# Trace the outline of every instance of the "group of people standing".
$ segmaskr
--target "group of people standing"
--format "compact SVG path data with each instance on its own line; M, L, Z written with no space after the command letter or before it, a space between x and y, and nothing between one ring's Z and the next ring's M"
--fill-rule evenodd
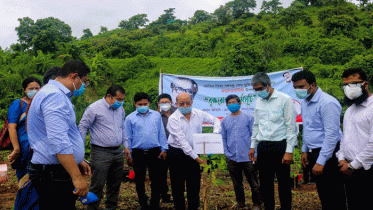
M199 201L202 160L193 149L193 134L202 133L202 123L213 123L213 132L222 134L223 144L229 172L233 182L237 203L240 208L246 208L242 174L245 174L252 192L253 209L275 209L274 188L274 179L277 179L282 210L290 210L292 206L292 195L289 180L294 148L297 143L296 114L291 97L273 88L267 74L259 72L252 79L253 88L258 98L255 105L254 116L240 111L241 103L239 96L232 95L226 96L226 105L230 112L222 121L203 111L193 108L193 97L187 92L178 93L175 103L169 94L161 94L158 98L158 112L148 108L152 101L148 94L141 92L136 93L134 97L135 111L126 116L123 107L125 96L125 89L118 85L110 86L103 98L91 104L85 111L78 126L71 96L81 96L88 85L89 69L82 61L69 61L61 68L50 70L42 88L40 80L30 77L25 80L23 86L25 97L12 103L8 114L10 135L14 150L8 157L11 163L21 159L21 163L17 168L17 176L19 180L27 174L31 183L38 195L37 202L39 209L61 209L75 209L76 197L85 197L89 191L95 193L100 200L88 205L88 209L98 209L103 198L103 191L106 184L106 209L117 209L119 193L123 175L124 159L133 166L135 173L136 190L138 195L139 209L160 209L160 202L170 202L167 183L167 174L169 169L173 202L176 210L189 209L199 209ZM316 175L317 189L323 209L348 209L364 209L367 205L371 194L369 190L373 182L369 179L372 172L371 166L373 162L372 129L373 112L372 99L366 74L361 69L348 69L342 74L343 87L349 107L344 115L342 132L340 126L341 106L335 98L324 92L317 85L315 77L310 71L303 71L293 74L292 81L297 97L304 100L301 106L303 126L302 165L313 166L312 172ZM90 163L84 159L84 145L88 131L91 145ZM150 202L145 189L146 169L148 169L151 183L151 195ZM22 206L28 200L17 197L16 205ZM89 188L84 178L85 175L91 176L91 184ZM187 206L184 195L187 191ZM21 116L27 114L27 119Z

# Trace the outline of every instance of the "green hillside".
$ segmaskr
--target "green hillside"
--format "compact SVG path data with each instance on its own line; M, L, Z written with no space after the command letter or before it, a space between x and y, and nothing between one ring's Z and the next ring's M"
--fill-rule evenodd
M322 6L306 6L300 1L294 1L291 6L276 13L263 11L257 15L247 12L237 18L234 12L221 15L218 10L208 19L199 23L176 21L165 24L151 24L141 29L117 29L101 33L93 37L50 42L54 47L43 47L34 39L32 48L24 48L26 41L15 44L9 49L0 50L0 125L7 113L7 109L11 102L22 95L21 81L31 75L41 77L46 70L54 66L61 66L70 59L80 59L85 61L92 70L90 77L91 85L83 97L73 99L77 111L78 119L87 105L104 95L108 86L115 84L123 85L126 90L125 106L127 113L133 110L132 99L134 94L139 91L149 92L154 100L158 94L158 83L160 68L163 73L208 76L227 76L250 75L260 71L271 72L302 66L316 74L319 87L338 98L344 98L341 86L341 75L344 69L350 67L362 67L368 74L371 80L373 75L373 14L370 7L360 7L344 1L334 1ZM49 44L44 40L43 44Z

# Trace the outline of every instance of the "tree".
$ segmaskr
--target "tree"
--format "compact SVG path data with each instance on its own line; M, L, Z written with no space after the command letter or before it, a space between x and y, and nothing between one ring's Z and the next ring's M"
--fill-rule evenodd
M122 28L123 29L132 30L139 29L139 27L144 26L149 20L147 18L147 14L139 14L134 16L133 16L128 20L123 20L120 22L118 27Z
M165 14L162 14L157 20L152 22L152 23L148 24L151 26L160 25L165 25L170 22L175 20L176 18L174 14L175 12L174 13L175 8L170 8L166 10L164 10Z
M86 29L84 29L83 32L83 37L82 35L81 39L89 38L93 36L93 35L90 29L88 28Z
M270 1L264 1L262 2L261 11L262 11L269 14L276 14L284 8L281 6L279 6L283 4L278 0L272 0Z
M195 15L191 18L190 19L190 23L193 24L199 23L213 19L212 18L212 16L207 12L203 10L198 10L193 14Z
M107 27L101 26L100 33L99 31L100 34L105 33L108 31Z
M226 3L225 7L226 7L232 11L232 15L234 19L239 19L243 14L248 13L250 9L252 9L254 10L256 6L256 1L254 0L236 0Z
M31 49L36 52L41 49L44 53L48 51L51 52L57 51L56 50L54 42L70 42L73 38L71 34L71 27L67 24L60 20L56 18L50 17L42 19L38 19L35 23L30 17L24 17L23 19L19 18L20 26L16 28L17 33L19 38L18 40L22 46L22 50L27 50Z
M215 15L217 19L219 24L224 25L228 23L231 19L231 15L229 13L227 8L222 5L217 9L215 10L213 14L214 14L214 17Z

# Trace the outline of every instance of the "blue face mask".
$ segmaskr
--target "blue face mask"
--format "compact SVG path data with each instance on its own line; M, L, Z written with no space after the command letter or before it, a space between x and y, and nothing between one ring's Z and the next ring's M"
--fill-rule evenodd
M121 107L124 103L125 102L120 102L116 100L111 106L113 109L117 109Z
M192 110L192 106L188 107L178 107L178 110L183 114L187 114L191 112Z
M138 108L137 106L137 111L142 114L146 113L149 109L149 106L139 106Z
M228 105L228 108L230 112L234 113L240 110L240 104L238 103L234 103L236 104L232 104Z
M258 91L256 93L260 98L264 99L268 97L269 96L269 92L265 89L266 90Z
M29 90L31 91L27 91L27 97L30 99L39 91L37 90Z
M75 89L73 93L73 96L79 96L83 94L85 90L85 84L81 81L80 77L79 80L80 80L82 84L79 90L76 90L75 85L73 82L74 86L74 90Z
M305 99L309 97L311 95L309 94L308 93L309 88L307 89L295 89L296 96L300 99Z

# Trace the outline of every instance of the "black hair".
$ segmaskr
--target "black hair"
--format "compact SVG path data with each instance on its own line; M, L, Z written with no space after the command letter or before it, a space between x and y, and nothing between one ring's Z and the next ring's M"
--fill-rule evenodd
M119 85L113 85L109 87L106 93L106 97L109 93L112 97L116 96L117 92L118 91L123 94L125 94L125 91L123 87Z
M158 104L160 100L164 98L168 98L172 103L172 99L170 95L166 93L162 93L164 94L159 95L157 99Z
M149 101L150 104L151 102L150 98L148 94L143 92L139 92L135 94L134 98L134 102L136 103L141 100L146 99Z
M57 76L58 71L62 68L60 67L57 66L53 67L49 69L44 73L43 78L43 83L44 85L47 84L50 79L55 79Z
M296 73L292 76L292 81L295 82L305 79L309 85L313 85L311 84L316 83L316 79L314 74L311 72L306 70L304 71L300 71Z
M22 85L23 89L26 89L28 85L29 84L33 82L37 82L41 87L41 83L40 80L35 77L30 76L23 80Z
M60 70L58 71L57 76L60 77L65 78L72 73L78 73L79 77L81 78L89 74L90 73L90 69L84 62L77 60L71 60L67 62L66 62Z
M226 97L226 103L228 106L228 101L232 99L236 99L239 104L241 102L240 98L236 95L233 94Z
M360 79L367 82L368 78L366 74L362 69L358 68L350 68L345 70L344 71L342 75L342 78L346 78L352 75L358 74Z

